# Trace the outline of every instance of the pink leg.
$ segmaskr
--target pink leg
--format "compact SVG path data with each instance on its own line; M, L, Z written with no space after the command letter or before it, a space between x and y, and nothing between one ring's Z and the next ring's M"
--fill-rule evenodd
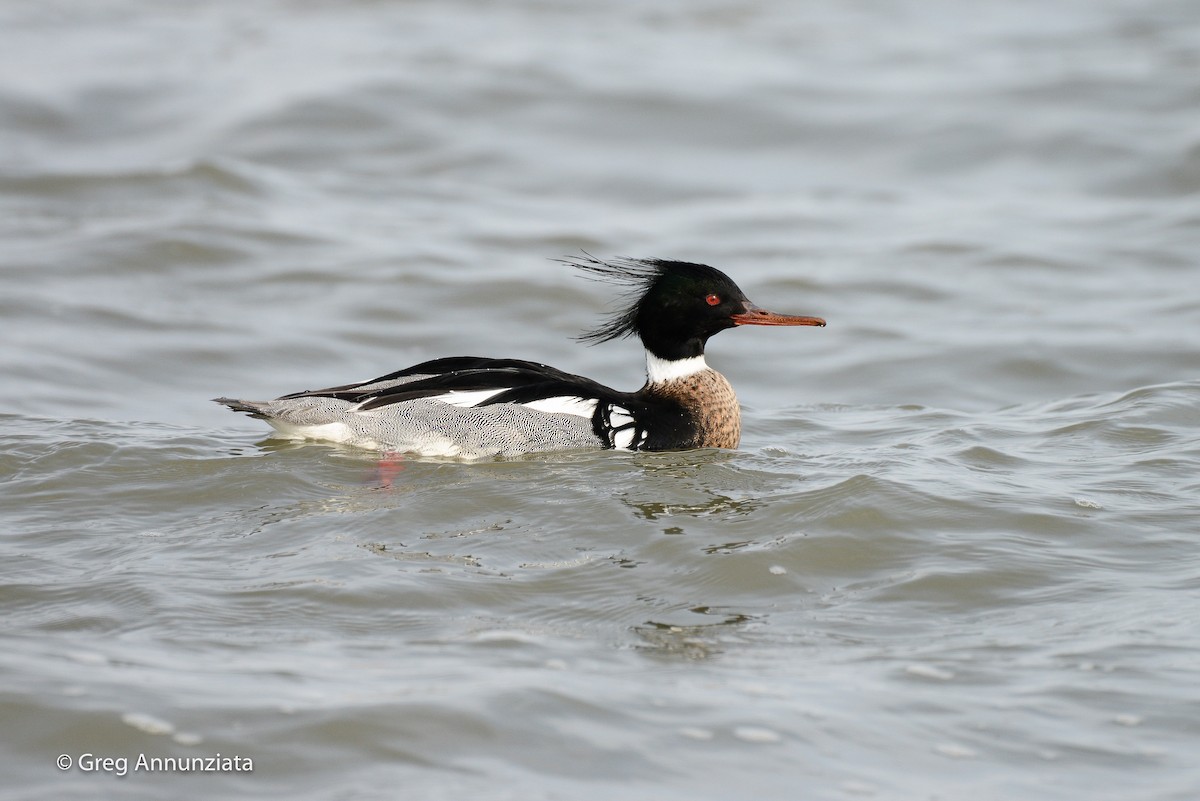
M387 452L379 462L377 466L379 481L384 488L391 488L395 479L405 468L404 459L403 455L395 452Z

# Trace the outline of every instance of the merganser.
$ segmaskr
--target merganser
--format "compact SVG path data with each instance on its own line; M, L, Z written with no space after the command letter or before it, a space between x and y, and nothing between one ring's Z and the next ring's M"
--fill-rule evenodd
M623 284L635 290L628 304L579 340L593 344L636 335L646 348L647 382L636 392L620 392L586 378L531 361L474 357L451 357L429 361L364 382L289 394L272 401L214 400L234 410L262 419L289 438L323 440L386 451L468 459L583 448L647 451L737 447L740 440L740 407L729 381L705 363L704 350L709 336L739 325L792 326L825 326L822 318L779 314L759 308L721 271L703 264L654 259L601 260L588 256L560 260L583 271L586 277Z

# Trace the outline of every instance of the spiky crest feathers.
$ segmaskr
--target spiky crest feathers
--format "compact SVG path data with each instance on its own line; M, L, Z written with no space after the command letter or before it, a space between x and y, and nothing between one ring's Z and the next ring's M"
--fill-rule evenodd
M707 265L671 260L622 258L602 260L585 253L584 257L569 257L557 260L580 270L585 278L630 287L632 291L619 301L616 308L601 325L577 337L578 341L595 344L640 334L639 320L643 299L662 286L665 279L676 278L682 281L710 281L735 287L730 279L718 270Z

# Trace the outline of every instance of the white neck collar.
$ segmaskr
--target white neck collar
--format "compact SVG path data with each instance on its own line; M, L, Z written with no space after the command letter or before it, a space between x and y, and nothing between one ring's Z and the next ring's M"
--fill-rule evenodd
M647 351L646 355L648 384L664 383L684 378L705 370L709 369L703 355L694 357L675 360L662 359Z

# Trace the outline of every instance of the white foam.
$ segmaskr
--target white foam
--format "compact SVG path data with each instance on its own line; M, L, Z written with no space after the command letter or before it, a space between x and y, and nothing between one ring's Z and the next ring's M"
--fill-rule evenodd
M956 677L954 672L934 665L922 663L916 663L906 666L905 673L923 678L947 681Z
M144 713L131 712L123 715L121 720L126 724L146 733L158 735L175 733L175 726L168 722Z
M946 757L954 759L967 759L975 757L979 754L975 749L956 743L939 743L932 748L934 752Z
M745 742L760 744L776 743L782 741L782 736L778 733L768 728L752 726L739 726L734 728L733 733L734 737Z

